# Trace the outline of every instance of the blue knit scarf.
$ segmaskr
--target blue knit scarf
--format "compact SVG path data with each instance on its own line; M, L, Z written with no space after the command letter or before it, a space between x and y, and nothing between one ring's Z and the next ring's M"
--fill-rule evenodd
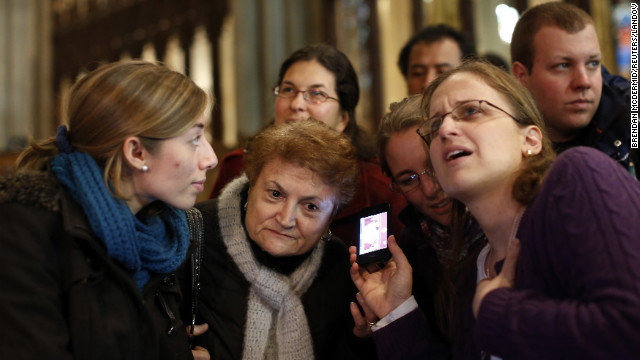
M166 205L161 214L141 220L134 215L124 201L113 196L108 190L103 180L103 171L90 155L77 151L67 153L63 152L55 156L52 162L52 171L60 182L68 189L72 196L83 208L93 231L106 245L109 257L121 263L124 267L133 271L133 278L141 290L149 280L151 272L163 274L173 272L185 259L190 240L188 225L184 211Z

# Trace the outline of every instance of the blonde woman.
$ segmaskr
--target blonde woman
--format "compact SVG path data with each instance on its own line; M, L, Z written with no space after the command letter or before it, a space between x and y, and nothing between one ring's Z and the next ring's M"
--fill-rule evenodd
M82 77L72 88L68 104L68 117L54 138L32 144L19 158L17 175L0 180L0 315L6 328L0 341L0 358L111 359L209 359L208 353L202 347L191 351L185 327L178 317L181 294L174 272L187 258L190 245L189 231L184 210L191 208L203 187L206 172L217 165L216 155L204 136L205 112L211 106L206 94L185 76L159 65L138 61L127 61L104 65Z

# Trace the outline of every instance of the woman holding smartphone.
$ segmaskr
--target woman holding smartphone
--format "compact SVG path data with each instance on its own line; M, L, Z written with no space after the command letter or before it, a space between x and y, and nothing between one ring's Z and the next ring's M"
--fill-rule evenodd
M543 120L530 94L512 76L489 64L470 62L440 76L426 89L424 102L428 119L418 132L429 148L434 169L445 192L466 206L482 227L489 242L478 256L475 268L466 275L478 282L475 291L458 295L461 304L455 309L462 322L453 324L458 335L453 342L453 358L479 359L491 356L506 359L600 359L604 358L633 359L640 350L640 273L640 243L637 236L640 231L640 184L613 160L595 149L580 147L567 150L556 159L544 129ZM390 248L394 260L379 272L371 273L352 265L352 277L369 307L389 325L373 332L382 359L429 355L433 350L424 318L411 302L411 269L396 243L390 238ZM614 188L607 184L621 184Z

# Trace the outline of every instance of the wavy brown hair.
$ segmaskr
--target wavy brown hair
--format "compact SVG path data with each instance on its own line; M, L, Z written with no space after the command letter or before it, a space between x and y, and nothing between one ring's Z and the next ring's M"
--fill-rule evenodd
M313 119L302 121L292 121L270 125L254 137L251 144L251 151L247 152L244 158L245 172L249 180L250 186L254 185L265 165L276 159L309 169L321 178L324 184L336 189L336 200L332 215L333 217L348 204L356 193L359 174L356 149L346 135L336 131L320 121Z

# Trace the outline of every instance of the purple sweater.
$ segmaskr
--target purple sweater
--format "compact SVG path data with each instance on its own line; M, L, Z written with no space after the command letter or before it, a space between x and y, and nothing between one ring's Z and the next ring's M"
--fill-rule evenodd
M640 183L602 152L590 148L578 147L563 152L553 164L537 196L524 213L517 236L522 243L517 265L515 289L498 289L488 294L483 301L475 326L458 329L463 336L476 340L467 342L504 359L637 359L640 352ZM424 316L417 310L396 321L391 327L377 331L374 335L381 359L393 359L399 348L411 349L402 358L425 358L438 357L428 339ZM467 352L465 358L480 357Z
M565 151L554 163L544 182L539 194L523 215L518 234L522 246L517 265L515 289L499 289L488 294L482 304L476 324L477 343L490 352L504 358L531 359L637 359L640 354L640 183L604 154L594 149L579 147Z

